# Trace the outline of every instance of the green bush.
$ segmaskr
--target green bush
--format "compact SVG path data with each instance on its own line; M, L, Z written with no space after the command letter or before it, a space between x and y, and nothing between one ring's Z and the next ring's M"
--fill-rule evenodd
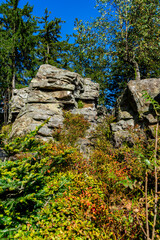
M20 228L22 223L26 223L31 216L35 216L41 207L43 207L48 200L52 197L53 198L66 190L67 186L63 186L70 181L70 177L62 173L68 170L73 159L70 156L75 150L62 144L54 143L44 143L36 140L34 136L39 129L39 127L35 130L20 139L20 137L16 138L9 143L5 145L5 149L12 158L4 162L0 161L0 237L7 237L8 239L12 238L16 231ZM57 183L51 195L48 189L48 184L52 182Z
M63 129L59 128L57 129L53 132L53 136L56 140L68 145L74 146L75 144L77 139L85 136L85 132L89 127L90 125L88 121L84 119L84 116L79 114L72 114L69 112L64 112L64 124Z
M98 239L110 240L115 239L122 239L124 240L135 239L144 240L144 235L141 226L145 227L146 222L145 207L145 194L144 189L146 168L148 172L148 200L150 205L149 212L149 217L150 223L153 219L153 214L154 200L152 192L153 190L153 169L147 164L147 160L151 162L154 152L154 146L153 142L149 142L140 135L136 137L132 147L126 144L118 149L114 148L109 141L110 137L110 130L108 121L112 121L112 118L106 119L106 121L98 127L96 132L93 133L95 146L95 149L90 159L86 159L74 148L69 145L74 145L77 138L84 136L84 130L88 128L88 123L79 115L73 116L69 113L65 114L65 129L58 129L57 137L57 141L47 143L41 142L35 139L37 129L23 137L14 139L4 147L11 157L8 161L0 162L0 239L34 240L67 239ZM156 235L159 240L160 220L157 216ZM160 214L159 203L158 205L158 216Z
M82 100L79 100L78 103L78 108L80 109L84 107L84 104Z

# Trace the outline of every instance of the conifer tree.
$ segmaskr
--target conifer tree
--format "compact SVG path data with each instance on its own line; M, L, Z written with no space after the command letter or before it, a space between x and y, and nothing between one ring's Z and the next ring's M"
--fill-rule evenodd
M39 64L44 64L44 63L53 65L59 67L64 67L66 61L63 61L64 57L63 55L65 50L68 45L67 41L60 41L62 37L61 36L61 24L65 22L60 19L61 18L54 18L54 20L49 21L49 17L51 13L52 12L48 12L48 9L45 9L44 17L38 18L40 17L37 18L40 25L40 28L38 32L38 38L39 42L37 50L39 60Z
M14 89L19 86L16 84L26 85L29 75L31 78L36 67L35 63L35 57L34 50L36 43L36 38L34 34L37 27L37 23L32 15L33 8L27 4L21 9L18 6L20 0L8 0L0 5L0 39L1 43L0 52L0 99L4 104L4 122L6 125L9 111L9 101Z
M16 83L20 82L26 77L27 77L26 73L31 67L32 61L33 63L33 58L34 54L33 53L36 42L36 38L33 34L35 33L36 27L37 25L35 20L32 16L32 12L33 8L27 4L21 10L18 6L20 0L7 0L6 2L1 4L0 9L0 15L1 13L0 22L1 29L0 30L1 40L3 43L0 50L1 52L1 59L4 64L0 68L0 72L4 73L4 69L7 69L5 79L9 79L9 87L14 90Z

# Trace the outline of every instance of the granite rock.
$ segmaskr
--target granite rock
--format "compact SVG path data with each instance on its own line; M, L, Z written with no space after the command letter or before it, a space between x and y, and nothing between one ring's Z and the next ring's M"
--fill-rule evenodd
M154 99L160 103L160 79L146 79L137 81L131 80L128 84L122 95L118 98L115 110L116 123L111 123L111 128L113 135L113 139L116 146L119 146L126 138L131 139L131 134L136 126L140 129L146 128L150 131L150 135L154 136L154 132L153 130L155 125L157 121L151 102L147 102L144 97L144 92L146 92ZM130 128L130 131L126 130Z
M52 132L55 128L62 127L64 118L63 113L64 110L68 110L75 114L82 114L92 125L96 124L97 114L97 101L99 93L99 85L91 81L91 79L83 78L77 73L62 69L57 68L47 64L43 64L45 65L41 65L36 75L32 80L29 86L22 90L16 90L13 97L11 101L11 110L10 119L13 123L11 137L16 136L21 136L34 129L46 120L49 119L48 123L45 124L39 131L37 137L44 140L48 140L52 139ZM79 102L80 100L82 103L82 108L78 108Z

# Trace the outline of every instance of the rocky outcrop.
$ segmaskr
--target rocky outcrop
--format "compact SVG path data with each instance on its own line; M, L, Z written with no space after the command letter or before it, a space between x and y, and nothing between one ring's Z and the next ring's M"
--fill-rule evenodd
M124 92L117 101L115 111L116 123L111 123L111 127L113 134L113 138L116 146L118 146L124 141L131 141L132 136L130 135L133 135L129 133L134 131L135 126L136 126L140 129L148 128L151 135L153 135L153 131L154 127L157 122L157 121L153 107L151 103L146 101L143 96L143 91L146 91L151 97L152 98L159 102L160 102L160 79L143 79L145 80L135 81L130 81L127 85L127 87Z
M49 118L49 122L40 129L37 135L44 140L48 140L52 138L52 132L54 128L58 127L63 125L63 110L68 110L76 114L76 113L83 114L85 118L92 123L92 127L96 123L97 113L97 100L99 93L99 85L91 81L92 80L87 78L83 78L77 73L72 72L65 70L56 68L56 67L46 64L45 64L40 67L36 76L31 82L28 88L17 90L14 91L14 95L11 101L11 109L10 120L14 121L12 129L11 136L20 136L25 134L31 130L34 130L36 126L38 126L47 119Z
M60 126L63 126L63 111L68 110L74 114L81 114L91 123L91 127L87 132L87 137L84 139L78 139L83 152L88 151L89 147L91 144L90 137L90 133L95 127L97 123L103 121L101 116L106 114L106 108L96 106L99 93L99 85L91 81L91 79L83 78L77 73L57 68L51 65L45 64L40 67L36 76L30 83L29 87L15 91L11 101L11 108L10 119L13 123L11 137L16 136L21 136L34 129L47 119L49 119L48 123L41 128L38 133L38 137L44 140L52 139L52 133L54 129ZM112 133L115 146L119 146L124 141L132 142L132 135L137 133L137 130L148 128L150 136L153 136L154 128L157 122L157 119L151 103L146 101L143 96L143 91L146 91L154 99L160 102L160 79L146 79L138 81L130 81L127 86L122 95L118 98L115 111L116 122L111 124Z
M29 88L27 87L25 88L19 89L15 89L14 92L13 96L10 103L10 109L9 122L14 122L14 121L22 108L23 108L27 100L29 92Z

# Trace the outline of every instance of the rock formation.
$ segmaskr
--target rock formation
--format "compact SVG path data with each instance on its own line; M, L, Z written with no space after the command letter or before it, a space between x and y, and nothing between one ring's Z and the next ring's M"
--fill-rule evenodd
M21 109L23 108L27 100L27 99L29 92L29 88L27 87L25 88L19 89L15 89L14 92L14 94L11 100L10 105L10 109L9 122L14 122Z
M63 126L63 110L68 110L74 114L83 114L85 118L91 123L91 127L88 131L88 137L85 139L79 139L80 147L84 153L91 143L89 133L95 126L97 124L100 112L104 114L105 110L97 106L97 101L99 93L99 85L91 81L91 79L83 78L77 73L72 72L54 67L47 64L45 64L40 67L36 76L30 83L29 87L14 91L14 95L11 102L11 113L9 118L11 122L14 122L12 129L11 136L21 136L38 126L47 119L50 118L49 122L40 129L37 137L46 140L52 139L52 132L55 127ZM138 81L130 81L127 86L122 95L118 98L115 111L116 122L111 124L111 128L113 135L113 139L115 143L115 146L119 146L124 141L130 141L132 137L130 133L137 125L139 129L149 128L150 133L153 137L154 126L158 123L151 103L146 102L143 96L143 91L147 91L152 98L160 102L160 79L146 79Z
M84 115L85 119L89 120L93 126L96 122L97 112L97 100L99 93L99 85L93 82L88 78L83 78L77 73L72 72L65 70L56 68L56 67L46 64L45 64L40 67L36 76L30 83L29 87L22 89L14 91L14 95L11 101L11 113L9 118L13 123L14 121L12 129L11 136L19 136L23 135L31 130L34 130L36 126L38 126L47 119L50 118L49 122L40 129L38 133L39 137L45 140L48 140L52 138L52 132L55 127L63 126L63 110L69 110L73 113L78 113ZM82 108L78 108L80 104Z
M116 123L112 123L111 126L112 131L115 144L118 146L125 140L127 141L131 139L131 137L129 133L128 128L134 129L136 125L137 126L141 129L148 128L150 135L153 135L154 126L156 125L157 121L155 114L153 110L153 107L151 103L146 101L143 96L143 91L145 91L154 99L159 102L160 102L160 79L146 79L138 81L133 80L128 83L127 87L117 101L117 104L115 110Z

